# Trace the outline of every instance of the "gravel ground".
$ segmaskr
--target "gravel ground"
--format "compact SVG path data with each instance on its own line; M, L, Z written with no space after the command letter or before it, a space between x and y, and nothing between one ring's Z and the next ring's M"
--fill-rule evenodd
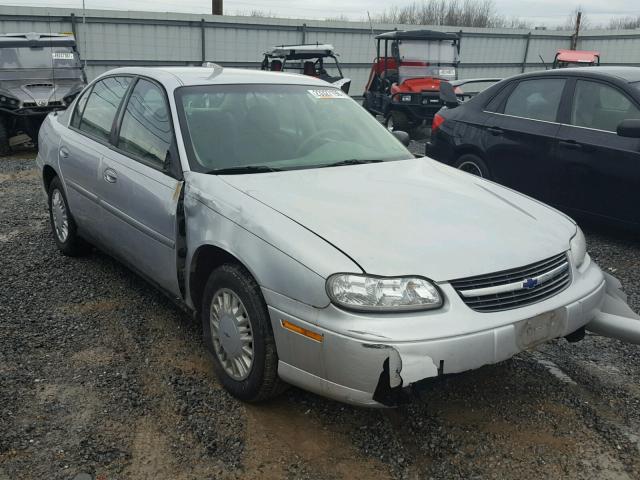
M497 365L432 382L406 406L392 410L361 410L294 389L266 405L247 407L225 393L215 379L196 324L141 279L99 251L79 260L63 257L55 250L31 152L24 153L0 160L0 301L0 479L113 479L117 478L328 479L440 479L497 478L640 479L640 348L592 335L576 345L560 340ZM599 264L620 278L633 307L640 311L640 241L621 234L587 230L590 252Z

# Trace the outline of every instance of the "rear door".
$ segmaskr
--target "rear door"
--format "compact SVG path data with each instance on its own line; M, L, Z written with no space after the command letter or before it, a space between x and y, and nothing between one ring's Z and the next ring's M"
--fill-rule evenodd
M120 103L131 81L131 77L109 77L95 83L93 87L83 93L76 104L69 127L62 134L59 149L59 168L64 181L70 209L81 231L95 237L100 232L100 212L98 190L99 169L102 155L109 149L108 144L113 122Z
M582 78L578 78L562 125L559 130L554 156L559 168L553 202L561 208L577 215L587 215L623 223L639 224L640 214L637 207L640 202L640 139L620 137L616 133L617 126L624 119L640 119L640 107L633 97L618 85L604 81Z
M173 129L167 97L162 86L146 78L137 78L119 114L119 118L112 137L113 148L104 154L100 168L101 172L99 193L103 210L103 226L112 250L128 263L166 291L180 297L177 277L176 238L177 225L176 214L182 186L182 173L176 151Z
M521 192L543 201L548 201L550 194L548 187L548 177L553 173L552 150L559 127L557 117L561 100L566 84L566 78L539 78L521 79L512 89L495 111L487 111L487 120L484 125L485 133L484 137L486 157L492 179Z

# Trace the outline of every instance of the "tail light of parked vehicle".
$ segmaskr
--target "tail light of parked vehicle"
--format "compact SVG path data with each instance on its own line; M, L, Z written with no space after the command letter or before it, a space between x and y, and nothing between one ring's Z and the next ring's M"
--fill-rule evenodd
M440 126L444 123L445 119L444 117L437 113L436 113L432 121L432 127L431 125L432 135L440 128Z

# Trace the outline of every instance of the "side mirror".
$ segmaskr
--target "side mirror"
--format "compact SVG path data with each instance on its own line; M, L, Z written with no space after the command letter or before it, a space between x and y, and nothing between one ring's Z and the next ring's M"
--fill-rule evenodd
M640 119L628 119L622 121L617 127L617 135L623 137L640 138Z
M410 136L407 132L398 130L392 132L393 136L397 139L406 147L408 147L411 141Z
M450 108L454 108L460 105L460 102L455 92L452 84L448 82L442 81L440 83L440 98L444 105Z

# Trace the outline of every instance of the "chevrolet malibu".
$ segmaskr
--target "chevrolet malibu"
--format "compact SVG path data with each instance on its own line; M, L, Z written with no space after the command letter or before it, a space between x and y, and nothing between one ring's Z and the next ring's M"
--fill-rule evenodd
M625 303L618 281L602 272L588 255L583 234L570 218L526 196L426 158L415 158L400 141L406 136L391 133L340 90L320 80L292 74L214 68L130 68L113 70L93 81L63 114L51 114L41 128L38 158L55 242L64 255L77 256L93 245L113 255L199 317L217 376L228 392L245 401L260 401L276 395L287 383L351 404L375 406L396 404L405 388L422 380L495 363L556 337L579 338L585 327L638 343L640 321Z

